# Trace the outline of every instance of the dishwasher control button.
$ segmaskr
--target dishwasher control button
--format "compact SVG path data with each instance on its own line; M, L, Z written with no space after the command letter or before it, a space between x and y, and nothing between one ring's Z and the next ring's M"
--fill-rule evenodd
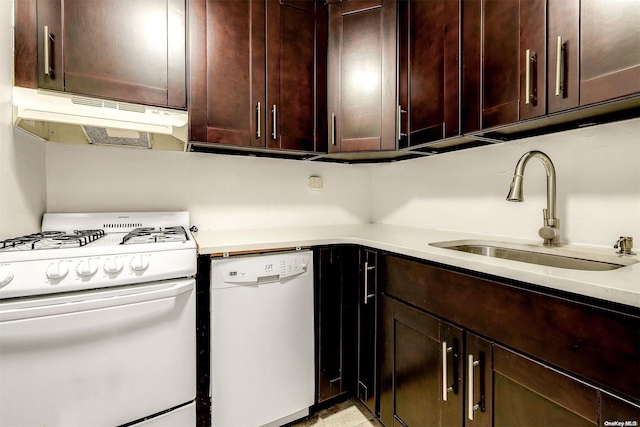
M105 262L103 267L104 271L108 274L117 274L121 272L123 270L124 264L121 258L117 257L109 257Z
M13 273L9 266L0 266L0 287L4 286L10 283L13 278Z
M77 266L76 270L79 276L85 277L89 277L95 274L98 268L98 264L96 260L91 258L80 261Z
M62 279L68 274L69 269L68 262L59 260L53 263L48 267L46 271L46 276L50 279L55 279L53 280Z
M138 255L134 255L130 261L130 266L132 270L137 272L141 272L145 270L149 267L149 261L147 256L140 254L136 254Z

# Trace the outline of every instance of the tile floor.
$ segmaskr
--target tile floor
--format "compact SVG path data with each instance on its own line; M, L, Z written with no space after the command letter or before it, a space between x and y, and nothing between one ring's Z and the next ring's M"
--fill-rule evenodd
M381 423L375 419L374 415L356 399L350 399L318 412L310 418L290 425L289 427L384 427Z

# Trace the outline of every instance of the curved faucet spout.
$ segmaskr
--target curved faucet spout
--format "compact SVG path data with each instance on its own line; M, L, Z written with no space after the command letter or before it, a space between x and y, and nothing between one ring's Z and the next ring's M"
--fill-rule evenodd
M524 199L523 192L524 170L529 160L533 158L538 158L542 163L545 169L547 181L547 208L543 210L544 226L539 230L539 234L544 240L544 244L555 246L559 245L559 221L557 217L556 206L556 174L554 166L550 158L543 152L534 150L526 153L520 158L516 166L513 179L506 200L514 202L522 202Z

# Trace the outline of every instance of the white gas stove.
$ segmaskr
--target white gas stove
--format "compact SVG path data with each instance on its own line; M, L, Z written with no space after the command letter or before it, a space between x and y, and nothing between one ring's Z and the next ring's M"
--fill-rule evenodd
M196 273L196 245L189 231L189 212L171 212L167 213L108 213L86 214L44 214L42 232L0 241L0 299L107 287L191 276Z
M190 221L188 212L161 213L45 214L41 233L0 241L0 379L12 387L0 387L0 425L46 425L52 427L106 427L120 425L147 427L195 425L196 369L195 287L196 245L189 231Z

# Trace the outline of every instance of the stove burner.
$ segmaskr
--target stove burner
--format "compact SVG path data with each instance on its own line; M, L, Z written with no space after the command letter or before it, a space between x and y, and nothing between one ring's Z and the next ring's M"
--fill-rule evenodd
M0 241L0 251L23 250L52 249L81 247L98 239L106 235L104 230L77 230L70 234L60 231L49 231L37 233Z
M122 244L156 243L165 242L184 242L188 240L188 238L184 227L180 226L176 227L169 227L159 228L147 227L137 228L132 231L123 238Z

